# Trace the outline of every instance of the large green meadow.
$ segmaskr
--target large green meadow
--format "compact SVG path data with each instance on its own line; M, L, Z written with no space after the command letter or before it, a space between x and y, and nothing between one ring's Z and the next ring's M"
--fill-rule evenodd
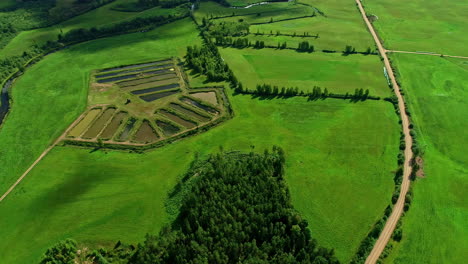
M340 53L333 53L333 54L317 52L311 53L300 53L293 50L259 49L247 48L243 49L227 48L220 48L221 55L241 81L246 88L255 89L256 85L265 83L273 85L289 87L299 87L300 90L311 91L315 85L323 89L327 88L329 92L342 94L349 93L354 93L355 89L369 89L371 95L387 97L391 95L391 90L387 85L382 66L378 56L354 54L348 56L344 56Z
M466 145L468 141L468 135L466 131L468 105L465 99L468 95L468 67L467 60L451 59L429 56L402 54L395 54L391 57L397 67L403 90L409 105L416 128L418 141L423 151L425 177L417 179L414 185L413 203L408 213L403 219L403 239L399 244L395 244L395 248L387 261L393 263L464 263L468 257L468 231L466 223L468 216L466 191L468 178L468 157L466 153Z
M233 119L203 134L188 138L144 154L97 151L67 147L57 147L51 152L0 207L0 214L13 216L2 221L0 252L8 262L23 263L32 262L49 246L61 239L71 237L88 246L109 245L119 240L134 243L141 241L147 232L157 232L169 218L164 206L167 195L198 152L202 157L216 151L222 146L227 150L250 150L253 145L258 152L272 145L279 145L285 149L287 157L286 175L295 208L309 221L313 235L324 246L335 248L339 258L344 261L349 260L372 225L381 216L393 189L392 172L396 167L398 124L391 105L381 102L369 101L355 104L342 100L331 100L308 102L305 98L264 100L238 95L231 98L236 115Z
M174 14L180 11L179 8L169 9L164 9L158 7L139 12L127 12L117 11L112 8L127 1L123 0L118 0L109 4L108 4L75 17L53 26L25 31L20 32L17 36L10 41L4 48L0 50L0 58L2 58L14 55L20 55L31 46L36 45L41 45L49 41L56 41L59 34L68 32L73 29L99 27L113 24L139 17L165 15Z
M437 0L427 1L421 0L409 1L399 0L395 1L375 0L363 0L367 13L375 15L379 18L373 23L377 30L387 49L414 51L423 51L440 53L450 55L468 56L468 51L465 46L468 40L467 21L468 5L463 1L449 1Z
M289 47L297 48L299 41L307 40L318 50L326 50L343 51L346 45L351 45L358 51L364 52L369 48L374 49L375 45L370 35L367 31L353 1L338 0L322 2L318 1L309 1L303 0L298 2L278 3L274 3L252 7L247 9L237 9L227 8L213 2L202 2L194 14L198 22L201 23L203 18L208 18L220 16L225 17L221 19L212 19L213 23L237 22L242 21L250 23L265 23L250 26L250 34L248 38L253 40L258 39L264 40L266 44L276 46L278 42L286 42ZM307 33L314 36L318 34L318 38L280 37L274 36L278 32L282 34L295 34L298 36ZM312 14L315 13L316 17L309 17L284 21L278 21L283 19L296 18ZM267 35L271 33L272 36L254 36L254 34L259 33ZM234 14L237 16L229 17ZM274 23L266 23L272 21Z
M49 145L78 117L85 108L89 78L91 70L152 60L174 56L183 56L187 45L195 44L200 42L195 26L188 18L148 32L131 34L104 39L75 46L48 56L32 67L14 83L11 93L12 97L12 108L0 131L0 167L4 168L0 172L0 192L4 192Z
M225 150L262 150L277 144L285 149L287 158L286 175L294 206L309 221L313 236L324 246L334 248L339 259L345 262L349 261L362 240L388 204L393 190L393 178L398 150L399 126L392 105L383 101L368 101L356 103L335 99L312 101L302 98L264 100L245 95L229 96L235 113L234 118L205 133L179 141L143 154L64 147L57 147L38 165L0 206L0 222L0 254L6 263L31 263L36 261L46 248L64 238L73 238L86 246L112 245L117 241L136 243L142 240L147 232L155 233L175 215L166 213L165 205L168 194L189 165L196 153L204 157L223 146ZM124 35L80 44L47 56L25 72L12 88L13 103L11 111L0 131L0 184L2 194L39 155L85 108L90 70L184 55L186 46L201 43L194 24L187 19L148 32ZM347 57L335 54L328 58L351 60L353 67L361 67L361 60L379 61L376 56L351 55ZM290 63L283 57L292 55L304 66L314 66L292 50L274 53L280 63ZM388 92L384 77L370 74L376 84L381 85L375 91ZM325 83L343 75L328 73L320 81ZM336 90L352 81L346 78L341 84L336 83ZM361 78L362 89L368 84L367 78ZM307 58L320 58L321 54L309 54ZM232 67L236 71L235 60L228 60ZM296 79L305 72L296 73ZM240 80L247 77L239 73ZM375 67L382 68L375 61ZM322 61L319 66L325 67Z

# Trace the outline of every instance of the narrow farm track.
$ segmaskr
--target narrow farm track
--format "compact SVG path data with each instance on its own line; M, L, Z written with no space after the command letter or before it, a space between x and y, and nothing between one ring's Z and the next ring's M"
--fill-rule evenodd
M87 111L84 111L65 131L62 135L55 140L48 148L41 153L41 154L32 164L17 180L0 198L0 202L2 202L14 189L29 173L53 148L64 139L66 135L69 131L71 129L82 119Z
M468 57L462 56L448 55L435 53L427 52L416 52L406 51L388 50L384 50L388 53L399 53L414 54L423 55L440 56L453 58L468 59Z
M367 258L365 264L371 264L376 263L387 244L403 212L406 195L410 185L410 176L412 168L410 163L413 155L412 148L413 141L410 134L409 121L405 106L404 99L400 92L400 88L397 83L390 63L385 50L378 37L372 25L368 19L360 0L355 0L366 25L367 25L369 31L372 35L377 46L380 54L383 58L386 70L393 86L394 92L398 99L398 106L402 123L402 127L404 135L405 145L405 149L404 153L405 159L403 167L403 180L401 186L401 190L398 199L393 208L393 210L371 252Z

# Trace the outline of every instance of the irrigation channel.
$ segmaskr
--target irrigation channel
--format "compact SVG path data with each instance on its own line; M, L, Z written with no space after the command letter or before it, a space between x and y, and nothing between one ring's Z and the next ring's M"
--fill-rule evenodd
M13 81L13 79L9 79L11 80L6 81L3 87L2 88L0 95L0 127L2 123L9 110L10 106L9 96L8 91L10 88Z
M365 264L372 264L376 263L386 246L403 212L405 197L408 191L410 184L410 175L412 170L411 163L413 155L412 148L413 140L410 134L409 123L409 118L407 114L404 99L400 91L400 87L396 81L393 70L385 50L372 25L368 19L360 0L355 0L366 25L374 40L382 57L394 90L398 100L398 106L402 123L402 128L404 136L405 144L403 172L403 179L401 185L401 190L397 201L394 206L391 214L387 220L385 225L371 252L367 258Z

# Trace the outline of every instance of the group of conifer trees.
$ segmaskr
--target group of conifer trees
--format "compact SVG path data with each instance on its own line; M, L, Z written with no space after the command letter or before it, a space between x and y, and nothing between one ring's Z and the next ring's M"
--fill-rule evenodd
M312 237L307 223L292 207L289 193L284 178L284 168L285 160L284 151L278 146L269 151L265 150L262 154L252 153L219 153L211 156L206 160L195 162L187 175L197 175L187 178L191 183L183 197L179 216L172 226L163 229L159 236L147 236L144 242L135 248L118 244L111 250L96 250L87 255L97 264L110 263L176 263L276 263L280 264L297 263L339 263L332 250L320 247ZM75 246L72 242L70 247L61 246L48 250L46 256L48 260L54 260L54 254L60 254L65 249L70 255L69 259L76 259L77 253Z

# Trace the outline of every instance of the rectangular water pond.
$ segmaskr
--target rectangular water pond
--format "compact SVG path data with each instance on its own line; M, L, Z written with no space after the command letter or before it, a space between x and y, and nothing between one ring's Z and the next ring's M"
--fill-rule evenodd
M174 83L174 84L165 85L151 88L146 89L138 90L131 91L132 94L138 95L143 94L160 91L165 90L173 89L174 88L178 88L180 87L178 83Z
M120 134L118 138L119 141L126 141L130 135L130 133L132 130L137 120L134 118L130 118L128 122L126 124L123 130Z
M180 105L173 103L171 103L170 106L173 109L179 112L181 112L189 116L190 117L194 118L203 122L207 122L210 121L210 118L203 116L187 108L183 107Z
M125 74L130 73L147 71L153 69L157 69L166 68L174 65L171 63L167 64L165 64L153 66L149 66L147 67L129 70L113 72L99 75L96 75L96 78L103 78L108 77Z
M213 108L202 104L196 101L185 97L180 100L182 101L193 106L198 108L202 110L210 113L215 115L219 113L216 109Z
M174 134L175 134L181 130L178 127L166 122L160 120L156 120L156 123L158 127L160 127L163 132L166 136L170 136Z
M198 125L194 122L189 120L184 119L181 117L170 112L165 110L161 110L160 113L170 120L183 126L190 129L196 126Z
M98 79L97 82L100 83L104 83L115 82L117 81L130 79L134 78L138 76L150 75L161 74L171 72L171 70L169 69L161 69L163 70L147 71L149 72L131 74L127 75L118 76L110 78L102 79Z
M154 93L146 95L140 96L141 99L147 102L151 102L155 100L163 98L169 96L173 95L179 92L179 90L173 90L175 91L171 91L156 93Z
M144 63L140 64L136 64L127 66L117 67L100 70L101 73L113 71L119 70L123 70L142 67L148 66L161 64L171 62L171 61L169 58L168 60L164 60L152 62Z
M134 86L147 83L150 83L154 81L158 81L160 80L176 78L177 76L177 74L173 72L170 73L148 77L137 79L126 81L117 82L120 87Z
M111 139L118 129L126 117L127 115L128 114L124 112L120 112L116 114L111 121L106 127L99 137L99 138L104 139Z
M91 123L101 112L103 110L99 108L100 109L91 109L79 123L69 131L68 136L75 137L79 137Z
M150 143L154 142L159 139L159 138L155 131L152 127L149 121L145 120L146 121L143 121L141 125L135 134L133 140L140 143Z
M87 131L83 134L83 138L89 139L97 137L100 132L104 129L104 127L111 118L114 113L117 110L114 108L107 108L103 113L103 114L96 119Z

